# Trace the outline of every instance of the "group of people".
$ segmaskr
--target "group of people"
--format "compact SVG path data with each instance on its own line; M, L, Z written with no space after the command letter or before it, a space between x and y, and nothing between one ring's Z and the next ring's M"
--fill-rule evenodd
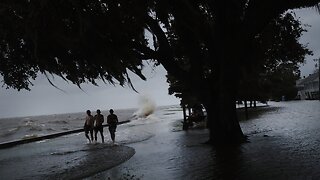
M86 115L87 114L84 126L85 135L87 139L88 139L90 143L94 141L97 142L97 136L98 132L100 132L102 143L104 143L103 126L102 124L104 123L104 116L102 115L100 110L99 109L95 112L98 113L94 116L91 115L91 111L89 110L86 111ZM107 123L109 126L109 130L113 144L115 141L115 134L118 122L118 118L117 117L114 113L113 109L110 109L109 112L110 113L107 117ZM93 131L95 134L95 136L93 136ZM89 134L90 132L90 136L89 138Z

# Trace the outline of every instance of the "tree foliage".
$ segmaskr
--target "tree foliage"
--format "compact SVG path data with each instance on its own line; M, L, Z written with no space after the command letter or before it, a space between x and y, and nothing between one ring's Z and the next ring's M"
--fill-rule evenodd
M205 107L208 113L210 132L210 140L218 142L241 142L244 138L236 116L234 102L239 94L242 81L248 76L247 72L254 74L276 72L276 68L270 66L274 64L292 65L293 70L295 62L300 61L309 51L295 42L301 33L298 24L289 16L279 16L289 9L314 6L318 6L320 0L284 0L280 1L272 0L265 1L255 0L229 0L225 1L217 0L152 0L85 0L81 1L71 0L2 0L0 4L0 71L5 85L16 89L29 88L29 79L35 78L39 72L56 74L78 85L85 82L90 82L94 84L96 79L100 79L113 83L118 80L121 85L131 82L127 72L129 70L146 79L141 73L144 60L152 59L158 64L162 64L170 76L174 77L190 95L198 99ZM295 53L286 53L292 50L300 50ZM268 30L272 33L262 33Z
M39 72L44 73L56 74L78 85L85 82L90 82L94 84L96 79L100 79L108 81L112 83L116 80L122 85L126 82L130 82L127 72L128 69L145 79L141 72L143 56L134 50L139 46L147 46L147 40L144 34L145 30L144 25L136 16L140 16L141 9L146 6L142 1L136 2L131 1L119 2L115 1L105 4L99 1L37 1L9 1L1 3L1 20L0 24L1 52L0 71L6 85L19 90L23 88L28 89L30 83L29 78L35 78Z
M259 100L274 99L279 99L284 95L290 99L294 98L296 94L295 82L300 76L299 64L303 63L306 55L312 55L312 52L304 45L299 42L300 37L305 30L299 20L295 18L293 13L289 12L282 15L270 22L268 26L254 39L254 47L250 58L256 59L255 60L245 73L247 74L242 82L243 86L240 91L242 90L242 95L240 92L240 96L243 99Z
M303 63L306 55L310 55L313 53L298 41L304 31L303 25L301 23L298 19L294 18L294 14L288 12L282 15L281 15L269 23L264 30L255 37L251 52L249 53L247 58L254 59L250 65L240 73L244 74L240 80L238 99L257 100L264 100L272 98L279 99L283 94L291 98L295 98L295 81L300 77L299 64ZM190 96L190 90L172 76L167 76L170 85L169 90L169 94L174 94L178 97L186 99Z

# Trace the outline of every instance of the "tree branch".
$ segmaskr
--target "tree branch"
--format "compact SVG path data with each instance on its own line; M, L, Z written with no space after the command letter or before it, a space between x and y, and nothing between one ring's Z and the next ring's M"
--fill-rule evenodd
M307 7L317 6L318 7L320 3L320 0L280 0L282 1L276 0L263 0L265 1L257 0L250 0L245 15L244 20L243 27L247 27L246 28L247 35L253 37L262 31L270 21L279 15L290 9L302 8Z
M146 15L146 19L147 25L150 28L151 32L155 34L157 38L159 43L159 47L157 59L164 67L169 73L180 79L184 79L188 73L185 71L179 66L178 65L174 59L174 53L173 53L170 45L165 34L161 28L157 21L148 15Z

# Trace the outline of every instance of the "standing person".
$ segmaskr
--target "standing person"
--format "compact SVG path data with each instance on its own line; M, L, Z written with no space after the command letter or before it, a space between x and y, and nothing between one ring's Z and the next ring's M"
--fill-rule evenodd
M107 122L109 126L109 130L113 144L115 141L115 134L117 126L118 120L117 116L114 113L113 109L111 109L109 110L110 114L107 117Z
M97 113L94 118L95 120L95 129L94 127L95 133L95 141L97 141L97 134L99 130L101 136L102 142L103 144L104 142L103 127L102 123L104 122L104 116L102 115L100 110L99 109L96 111Z
M87 110L86 113L87 114L84 126L85 135L87 139L88 139L90 143L93 141L93 134L94 122L94 118L91 114L91 111L89 110ZM90 139L88 134L90 131L91 138L92 139Z

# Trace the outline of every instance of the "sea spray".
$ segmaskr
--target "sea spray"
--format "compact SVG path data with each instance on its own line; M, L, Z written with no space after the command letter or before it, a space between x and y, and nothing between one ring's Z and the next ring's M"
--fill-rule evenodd
M155 103L149 96L145 95L141 95L139 99L139 108L133 115L133 116L143 118L145 118L152 114L153 114L153 111L154 113L156 107Z

